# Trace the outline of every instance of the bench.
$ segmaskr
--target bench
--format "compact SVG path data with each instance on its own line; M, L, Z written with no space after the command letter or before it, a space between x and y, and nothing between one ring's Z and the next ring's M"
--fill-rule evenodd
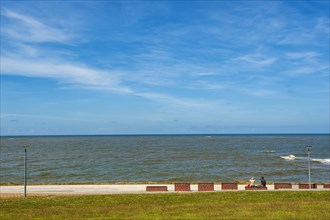
M151 191L167 191L167 186L146 186L146 191L150 192Z
M299 189L309 189L309 183L299 183ZM311 185L311 189L317 189L317 184L316 183L312 183Z
M198 191L214 191L214 183L199 183L198 186Z
M274 183L274 188L277 189L292 189L292 184L290 183Z
M238 190L238 184L236 183L222 183L221 185L221 189L224 190Z
M267 187L263 187L262 185L262 187L260 186L250 187L252 186L247 186L246 185L245 190L267 190Z
M175 191L190 191L190 183L175 183Z
M330 188L330 183L325 183L324 185L323 183L323 188Z

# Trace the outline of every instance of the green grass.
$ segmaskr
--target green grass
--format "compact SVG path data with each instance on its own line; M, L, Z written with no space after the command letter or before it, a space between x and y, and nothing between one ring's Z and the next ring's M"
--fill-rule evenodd
M20 197L0 200L0 219L80 219L84 218L99 219L207 219L318 219L330 219L330 191L315 191L311 192L307 191L280 191L252 192L240 191L238 192L187 193L145 194L96 195L90 196L62 196L40 197Z

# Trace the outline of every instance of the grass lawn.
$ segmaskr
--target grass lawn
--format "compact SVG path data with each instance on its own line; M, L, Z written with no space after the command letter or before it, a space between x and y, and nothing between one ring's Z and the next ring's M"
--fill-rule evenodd
M83 218L98 219L102 218L107 219L262 219L330 219L330 191L277 191L255 192L238 191L238 192L185 193L147 194L92 195L77 196L23 197L19 197L0 200L0 219L79 219Z

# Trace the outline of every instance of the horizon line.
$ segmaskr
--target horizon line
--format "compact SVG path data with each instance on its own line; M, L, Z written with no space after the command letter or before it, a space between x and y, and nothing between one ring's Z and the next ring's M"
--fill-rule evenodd
M327 132L312 132L310 133L176 133L178 134L173 133L163 134L165 133L146 134L148 133L142 134L44 134L24 135L0 135L0 138L13 137L63 137L67 136L70 137L77 136L75 137L84 136L224 136L229 135L227 136L236 135L267 135L330 135L330 132L326 133Z

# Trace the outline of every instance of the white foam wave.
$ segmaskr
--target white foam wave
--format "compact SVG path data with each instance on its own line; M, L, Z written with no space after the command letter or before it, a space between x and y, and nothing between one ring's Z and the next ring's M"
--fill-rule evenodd
M288 160L295 160L296 158L296 156L294 155L290 155L286 156L279 156L282 158Z
M329 164L330 166L330 159L311 159L312 161L319 162L323 164Z
M284 156L279 156L282 158L286 160L308 160L308 158L306 157L295 157L297 156L290 154L292 155ZM311 158L311 161L318 162L324 164L326 164L330 165L330 158L322 159L315 158Z

